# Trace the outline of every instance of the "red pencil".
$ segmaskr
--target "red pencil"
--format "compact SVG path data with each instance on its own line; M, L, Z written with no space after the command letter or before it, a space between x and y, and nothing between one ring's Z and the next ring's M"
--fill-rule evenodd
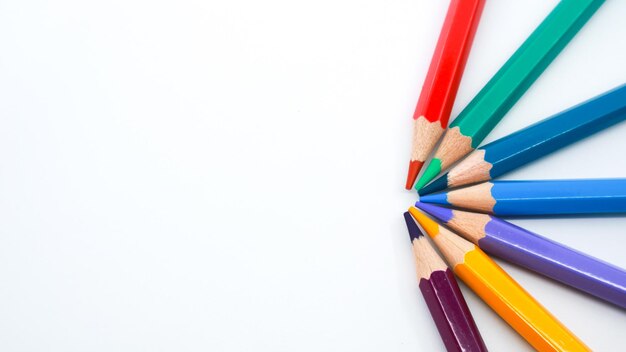
M406 185L407 190L411 189L419 173L424 162L447 127L449 118L473 40L484 5L485 0L451 0L449 7L430 65L413 117L414 121L412 151Z

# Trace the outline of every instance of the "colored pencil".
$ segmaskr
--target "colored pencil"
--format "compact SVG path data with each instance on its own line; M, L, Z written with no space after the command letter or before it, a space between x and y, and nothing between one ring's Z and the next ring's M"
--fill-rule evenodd
M445 174L420 190L420 195L428 194L446 189L487 181L495 178L542 157L625 120L626 116L626 85L622 85L614 89L528 127L481 147L471 153L467 157Z
M617 267L582 253L493 216L477 213L449 209L429 204L417 202L416 207L428 213L488 253L590 294L626 309L626 271Z
M621 213L626 212L626 179L622 178L617 179L582 179L560 180L506 181L492 181L440 193L429 194L420 198L421 202L447 205L499 215L512 215L516 216L539 215Z
M444 170L476 148L494 127L520 98L602 4L605 0L562 0L552 11L464 109L450 125L434 155L434 157L415 186L419 190Z
M449 118L461 79L484 5L485 0L451 0L447 13L430 65L413 117L414 121L412 150L406 184L406 189L411 189L424 162L447 127Z
M448 351L487 351L486 347L464 298L453 274L418 228L417 224L409 213L405 212L404 217L413 247L420 289L437 328L445 346Z
M439 225L412 206L409 211L427 233L433 240L457 275L483 300L533 347L539 351L589 351L588 347L567 329L478 247L443 227Z

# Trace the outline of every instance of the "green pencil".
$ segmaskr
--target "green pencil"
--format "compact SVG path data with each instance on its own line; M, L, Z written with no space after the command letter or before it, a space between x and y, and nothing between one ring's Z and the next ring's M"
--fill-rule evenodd
M605 0L562 0L543 21L481 90L450 125L426 170L415 186L418 191L444 170L476 148L479 144L520 98L602 4Z

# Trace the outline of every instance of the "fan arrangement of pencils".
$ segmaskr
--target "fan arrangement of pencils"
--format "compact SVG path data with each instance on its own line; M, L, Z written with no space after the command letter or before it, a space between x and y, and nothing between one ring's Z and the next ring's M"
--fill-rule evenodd
M500 181L495 179L506 173L626 120L626 83L484 146L479 145L491 131L601 6L604 0L562 0L556 6L454 120L448 127L448 121L484 5L485 0L452 0L414 113L413 139L406 189L416 188L420 198L404 215L414 254L420 289L447 351L487 351L486 347L454 276L460 279L535 349L541 351L589 351L588 347L488 256L492 255L610 303L620 309L626 309L626 271L622 269L512 224L495 216L515 216L626 213L626 179L585 179Z

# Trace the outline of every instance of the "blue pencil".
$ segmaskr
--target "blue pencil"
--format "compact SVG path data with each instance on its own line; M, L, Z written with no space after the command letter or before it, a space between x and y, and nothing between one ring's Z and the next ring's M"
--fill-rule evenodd
M592 214L605 213L621 213L626 212L626 178L617 179L589 179L555 180L509 181L497 181L487 182L446 192L426 195L420 198L421 202L452 206L499 215L525 216L530 215Z
M622 85L589 100L479 148L445 174L420 190L418 194L423 195L451 188L487 181L495 178L542 157L614 125L626 119L626 85Z

